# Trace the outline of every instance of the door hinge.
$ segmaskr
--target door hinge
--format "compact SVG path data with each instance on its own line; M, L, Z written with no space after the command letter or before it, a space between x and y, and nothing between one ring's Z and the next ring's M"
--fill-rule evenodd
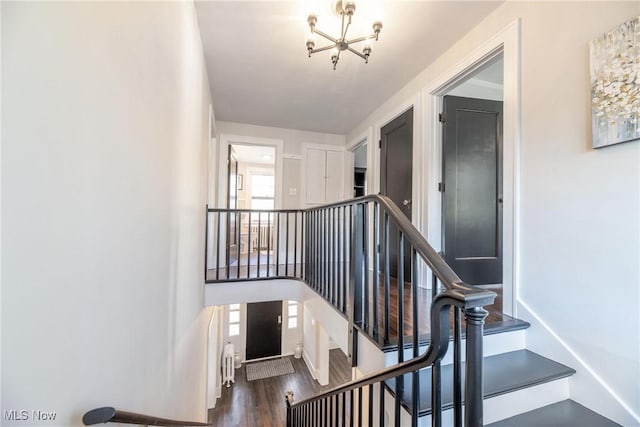
M440 192L444 192L445 190L445 186L444 182L439 182L438 185L438 191Z
M439 113L438 120L439 118L439 122L444 123L446 122L446 114L444 113Z
M380 138L379 143L379 148L380 150L382 145L382 141Z

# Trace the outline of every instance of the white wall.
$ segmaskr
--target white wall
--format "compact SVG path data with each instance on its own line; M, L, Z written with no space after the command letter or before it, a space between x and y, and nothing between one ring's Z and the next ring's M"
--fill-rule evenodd
M212 307L208 333L207 374L207 408L214 408L216 404L216 400L220 397L221 393L222 374L221 357L224 345L223 336L223 306Z
M521 17L521 137L519 175L518 233L516 287L520 306L517 313L535 322L527 344L535 351L564 360L579 371L572 381L571 397L626 426L640 424L640 310L640 272L638 268L640 257L640 143L636 141L598 150L591 150L589 57L588 44L591 39L640 13L640 2L508 2L504 4L349 133L347 140L352 140L409 100L419 98L423 89L438 80L478 47L516 19ZM545 330L541 322L551 327L543 341L535 331Z
M170 418L205 420L207 336L209 313L203 309L203 212L206 196L209 91L194 7L191 3L35 3L15 2L2 5L2 209L2 410L22 409L56 411L56 420L45 425L80 426L83 412L103 405ZM3 425L37 425L37 421L3 422Z

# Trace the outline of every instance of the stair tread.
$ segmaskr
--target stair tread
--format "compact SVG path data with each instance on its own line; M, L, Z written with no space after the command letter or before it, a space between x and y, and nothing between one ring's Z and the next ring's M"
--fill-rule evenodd
M483 335L485 336L527 329L530 327L530 323L522 320L505 315L503 315L503 320L485 325ZM380 347L382 351L386 353L396 351L398 346L395 342L386 344L379 342L372 338L376 344ZM419 345L424 346L428 345L430 341L430 334L424 334L419 337ZM412 348L412 336L405 336L405 348ZM462 330L463 340L466 332L464 328ZM453 340L453 334L450 339Z
M525 349L484 357L484 399L488 398L573 375L576 371L566 366ZM420 404L419 409L420 415L431 414L431 368L420 370ZM443 365L442 370L442 405L444 410L451 407L453 403L452 379L453 375L453 365ZM404 380L403 405L407 408L412 407L412 375L406 374ZM395 379L385 382L393 395L395 392ZM464 362L463 364L463 389L464 387Z
M592 427L612 427L620 425L569 399L530 411L490 424L486 427L537 427L541 426L550 427L573 427L577 426Z

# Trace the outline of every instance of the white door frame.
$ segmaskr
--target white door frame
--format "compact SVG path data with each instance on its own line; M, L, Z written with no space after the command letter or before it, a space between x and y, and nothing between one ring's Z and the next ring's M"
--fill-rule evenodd
M213 107L212 104L209 104L209 128L208 132L209 138L208 153L207 176L208 181L207 186L207 207L212 208L217 207L217 195L218 191L216 178L217 174L218 166L217 158L218 154L217 139L217 132ZM205 262L207 268L215 264L215 260L213 248L215 236L214 229L216 223L213 216L209 217L207 212L207 222L208 234L207 238L208 244L206 249L207 255Z
M368 126L367 130L362 133L352 140L347 143L345 147L347 157L345 163L346 167L345 174L345 191L344 189L345 198L350 199L352 198L354 184L353 180L354 180L353 172L354 168L354 152L363 145L367 144L367 163L366 186L369 193L372 193L373 184L372 179L374 167L373 164L374 158L373 145L373 128Z
M229 145L269 146L275 148L275 169L274 173L275 183L275 188L274 203L275 209L282 209L283 169L283 150L284 142L280 139L258 138L254 137L228 134L220 134L218 178L218 207L227 207L227 190L228 170L227 161Z
M442 98L450 89L496 56L502 54L504 62L503 179L503 313L515 316L519 267L518 257L519 251L519 214L520 128L520 21L518 18L489 40L467 55L457 64L440 77L422 90L425 131L425 147L421 161L427 166L422 181L426 183L426 197L424 201L425 225L428 240L436 250L441 250L442 214L441 194L436 187L442 176L442 127L438 120L438 115L442 107Z

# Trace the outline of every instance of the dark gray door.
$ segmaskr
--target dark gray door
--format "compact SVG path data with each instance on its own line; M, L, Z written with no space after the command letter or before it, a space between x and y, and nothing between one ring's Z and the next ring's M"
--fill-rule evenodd
M443 202L444 258L464 282L472 284L502 284L502 131L503 111L502 102L449 96L444 96L443 166L443 181L444 185Z
M282 314L282 301L270 301L272 302L247 303L247 325L246 348L246 359L248 360L280 355L281 354Z
M381 194L388 196L402 211L411 220L412 176L413 118L413 107L407 111L390 122L381 129L381 179L380 184ZM389 249L390 265L390 274L397 278L398 234L397 228L390 227ZM404 265L405 279L410 277L410 263L411 256L407 245L405 249ZM384 257L385 242L382 240L381 251L381 256Z

